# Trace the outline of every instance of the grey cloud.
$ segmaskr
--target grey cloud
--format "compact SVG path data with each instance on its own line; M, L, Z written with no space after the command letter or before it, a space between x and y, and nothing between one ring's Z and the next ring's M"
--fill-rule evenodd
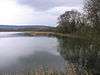
M70 7L79 6L79 8L82 4L82 0L16 0L17 2L18 3L23 5L27 5L31 7L36 9L37 10L47 10L51 8L61 6L66 6L68 7L72 6Z

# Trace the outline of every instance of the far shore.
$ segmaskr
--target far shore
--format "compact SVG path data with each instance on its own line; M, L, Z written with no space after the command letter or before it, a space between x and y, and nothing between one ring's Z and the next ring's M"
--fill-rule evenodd
M26 31L23 30L19 31L0 31L1 32L22 32L27 33L32 36L58 36L65 37L76 38L80 38L84 39L86 37L79 36L74 34L66 33L62 33L54 31Z
M95 36L89 35L91 36L87 35L89 36L76 34L68 33L61 33L54 31L26 31L22 30L24 31L0 31L1 32L23 32L29 34L31 36L52 36L63 37L76 38L84 39L96 41L100 41L98 37L96 36Z
M78 36L70 34L66 34L57 32L54 32L50 31L52 32L48 31L46 32L42 31L24 31L27 33L31 34L33 36L59 36L66 37L79 38Z
M98 42L96 41L100 41L98 37L94 36L88 36L80 35L80 36L77 34L71 34L69 33L65 34L67 33L62 33L50 31L24 31L27 33L33 36L54 36L63 37L76 38L88 40Z
M27 33L33 36L56 36L69 37L77 38L79 36L77 36L70 34L66 34L53 31L0 31L1 32L22 32Z

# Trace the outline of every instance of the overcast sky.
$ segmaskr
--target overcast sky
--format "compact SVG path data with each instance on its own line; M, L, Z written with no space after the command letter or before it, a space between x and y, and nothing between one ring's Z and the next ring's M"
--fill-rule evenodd
M57 20L57 19L59 16L60 15L63 13L65 12L63 11L74 9L81 10L82 8L82 0L0 0L0 24L11 25L43 25L56 26Z

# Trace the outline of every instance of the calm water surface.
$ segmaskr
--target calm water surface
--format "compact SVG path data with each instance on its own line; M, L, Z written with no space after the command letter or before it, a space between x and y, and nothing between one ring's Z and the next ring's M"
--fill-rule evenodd
M74 65L74 68L76 68L79 74L87 72L92 73L95 75L100 74L100 42L95 42L91 40L74 39L65 37L40 37L26 36L25 33L17 32L3 32L1 33L0 34L0 71L14 71L19 70L19 71L23 69L26 70L34 69L41 65L46 66L48 66L54 68L58 70L65 70L65 67L68 71L70 66Z
M58 43L57 38L43 37L33 37L27 36L27 37L20 34L19 34L20 32L4 32L0 33L1 38L0 39L0 69L4 69L4 71L6 67L6 70L10 68L12 70L17 69L19 70L23 68L33 68L33 67L35 68L40 65L44 65L55 66L57 68L61 68L59 67L63 68L64 64L64 60L60 54L57 50ZM12 37L13 35L14 35L14 37ZM15 35L14 34L16 34L16 37ZM12 67L13 65L13 69Z

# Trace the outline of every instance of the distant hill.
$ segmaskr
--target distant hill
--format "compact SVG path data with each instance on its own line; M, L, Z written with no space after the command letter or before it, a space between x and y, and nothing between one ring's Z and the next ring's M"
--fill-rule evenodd
M28 25L26 26L25 24L25 26L11 25L0 25L0 31L55 31L56 29L56 27L47 26L39 25L30 25L32 26Z

